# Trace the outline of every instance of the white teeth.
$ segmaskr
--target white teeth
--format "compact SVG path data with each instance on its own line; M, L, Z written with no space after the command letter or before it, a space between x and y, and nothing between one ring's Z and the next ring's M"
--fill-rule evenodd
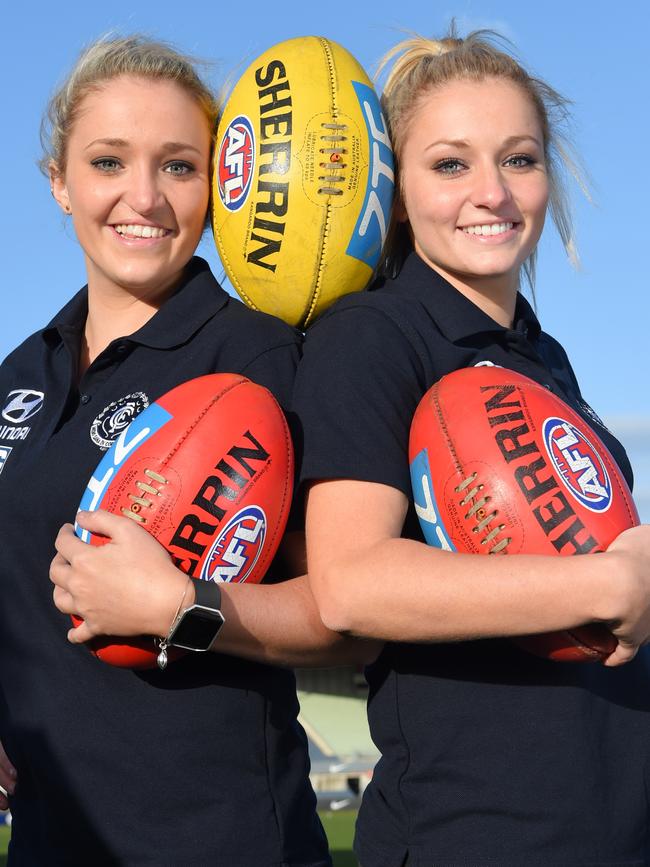
M114 226L116 232L122 235L132 237L155 238L163 237L166 233L165 229L159 227L145 226L138 224L121 224Z
M492 224L487 224L463 227L463 232L472 235L481 235L485 236L490 235L498 235L512 229L514 224L511 222L502 222L504 223Z

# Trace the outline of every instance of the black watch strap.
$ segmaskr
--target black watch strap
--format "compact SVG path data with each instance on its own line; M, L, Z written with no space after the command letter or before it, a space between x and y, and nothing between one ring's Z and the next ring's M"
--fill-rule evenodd
M221 591L219 583L210 580L206 580L191 578L195 592L195 604L211 609L220 611L221 607Z

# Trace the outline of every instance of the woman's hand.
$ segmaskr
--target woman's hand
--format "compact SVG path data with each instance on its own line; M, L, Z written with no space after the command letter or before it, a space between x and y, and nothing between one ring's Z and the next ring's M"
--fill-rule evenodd
M0 742L0 785L10 796L14 793L16 782L16 771L6 755L3 745ZM0 810L5 810L9 809L9 803L6 795L0 791Z
M610 580L610 593L605 598L603 615L609 622L609 627L620 643L606 662L606 666L615 666L630 661L636 654L639 648L650 641L650 525L643 525L626 530L618 536L603 555L598 555L600 560L607 563Z
M187 577L173 566L170 556L160 544L142 528L129 519L102 511L80 512L76 518L79 526L109 540L99 548L82 542L75 534L72 525L66 524L60 530L55 543L57 553L50 566L50 577L55 586L53 596L56 607L63 613L79 615L85 622L69 631L68 638L72 643L81 643L99 635L131 636L136 635L166 635L187 583Z
M109 539L103 546L95 547L82 542L69 524L62 526L56 541L57 552L50 569L56 607L63 613L79 615L85 622L67 632L71 643L81 643L99 635L129 636L138 635L167 635L173 618L182 599L186 608L194 602L194 587L187 585L187 576L175 567L165 549L141 527L127 518L98 511L92 513L80 512L76 520L81 527ZM325 629L318 614L306 575L273 585L224 584L222 590L222 609L226 622L214 646L214 651L286 666L326 665L368 661L376 656L379 647L367 642L348 641Z

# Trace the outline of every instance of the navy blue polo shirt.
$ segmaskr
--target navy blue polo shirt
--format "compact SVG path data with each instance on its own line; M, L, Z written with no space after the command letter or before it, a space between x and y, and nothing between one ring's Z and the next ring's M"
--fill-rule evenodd
M324 867L330 863L311 788L305 735L298 724L294 677L290 671L217 654L189 654L163 671L132 671L110 667L65 639L70 620L54 608L48 571L58 527L73 519L87 481L106 447L142 408L179 383L210 372L238 372L269 388L284 407L289 403L301 336L277 319L250 310L224 292L201 259L193 259L183 285L137 333L112 342L77 382L77 361L87 310L87 293L83 289L46 328L31 337L0 366L0 501L2 605L0 609L0 737L19 774L11 807L13 819L10 865L223 865L227 867Z
M370 688L368 710L372 736L382 755L365 795L358 820L355 850L363 867L398 867L408 853L409 867L560 865L598 867L645 865L650 773L650 673L645 652L621 669L607 669L598 664L564 665L532 657L506 639L443 644L388 644L367 673ZM631 484L631 470L624 450L582 398L563 347L542 330L528 302L519 295L512 329L501 327L414 254L409 255L399 275L368 292L344 297L309 330L296 382L294 407L302 423L304 440L303 481L344 478L384 483L411 495L407 440L413 412L426 390L447 372L482 363L494 363L525 374L563 398L598 431ZM403 535L424 541L411 503Z

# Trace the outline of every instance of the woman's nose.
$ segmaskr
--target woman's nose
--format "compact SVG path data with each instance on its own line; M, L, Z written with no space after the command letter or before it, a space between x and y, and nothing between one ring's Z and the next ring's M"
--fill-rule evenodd
M471 196L472 204L478 207L484 207L496 210L511 198L510 190L506 180L500 170L498 166L490 165L478 168L475 173Z
M143 166L134 170L129 179L130 183L123 198L134 211L144 216L152 213L164 203L165 199L158 177L157 171Z

